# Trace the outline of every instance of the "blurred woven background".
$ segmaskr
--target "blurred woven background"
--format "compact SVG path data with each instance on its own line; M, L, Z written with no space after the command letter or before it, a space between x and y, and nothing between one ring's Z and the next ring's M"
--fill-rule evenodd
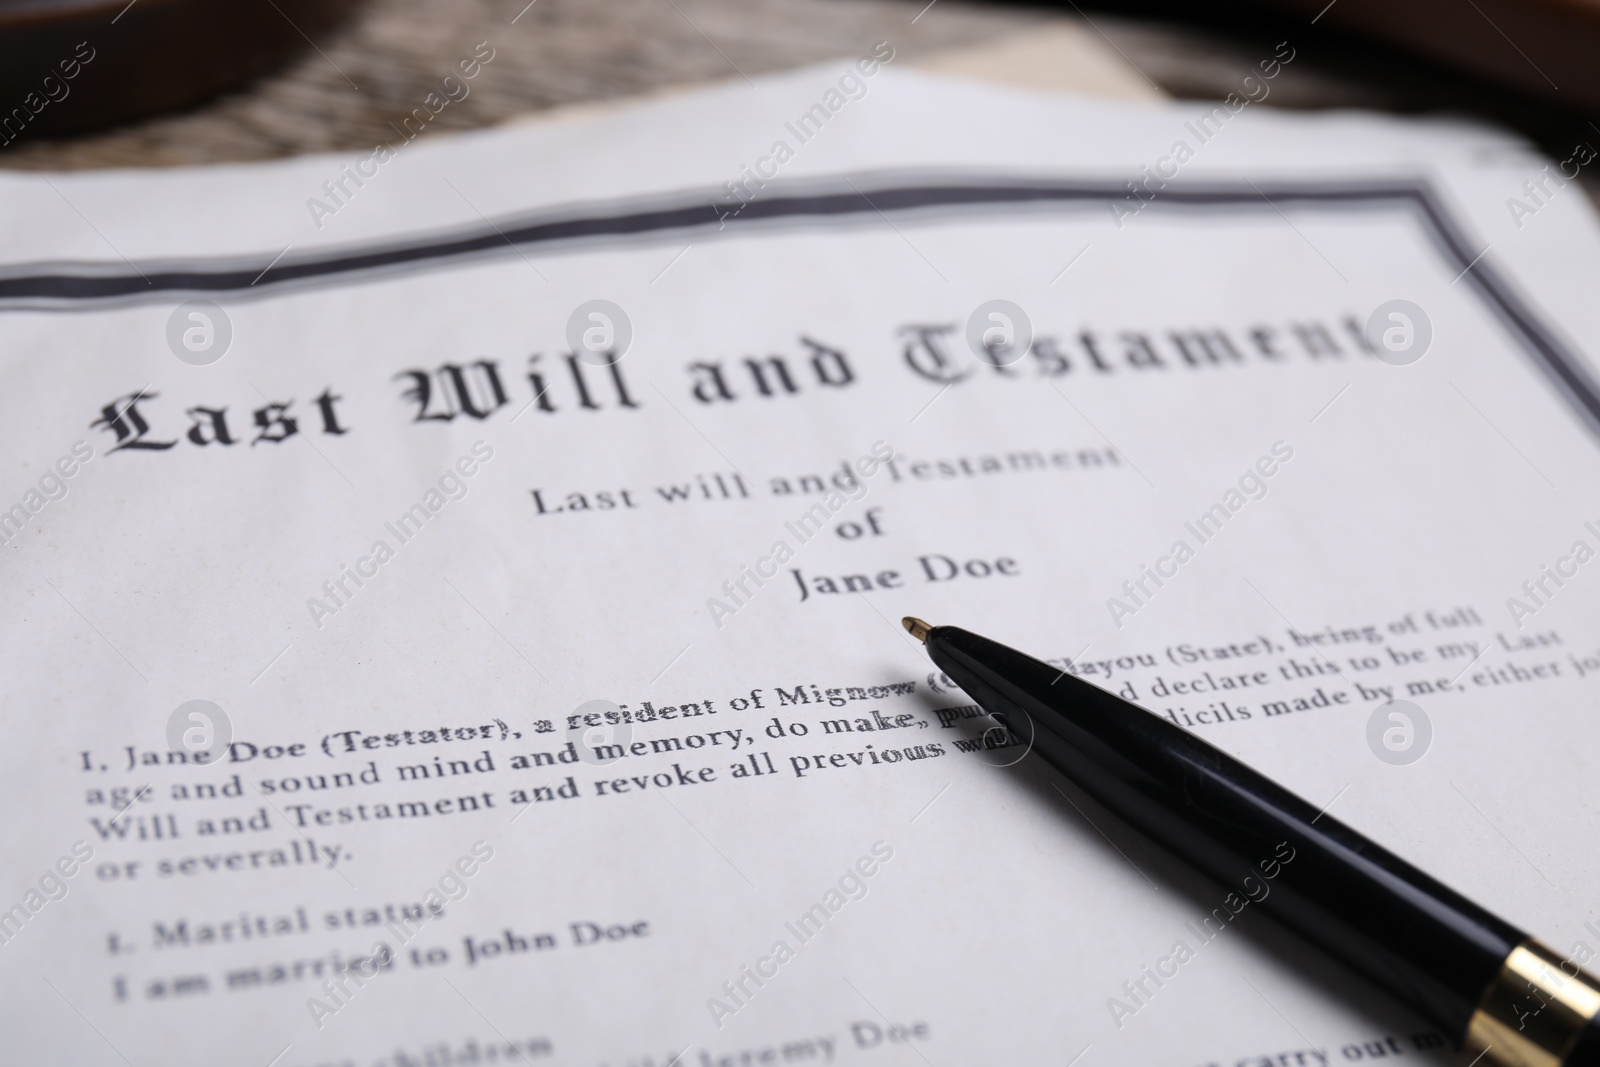
M1180 97L1222 98L1281 40L1291 40L1299 55L1274 84L1270 105L1305 108L1351 106L1411 112L1451 112L1484 117L1520 129L1562 159L1577 137L1600 138L1585 119L1297 17L1224 4L1202 13L1188 5L1141 3L1079 8L1074 3L1021 5L915 0L534 0L378 0L372 0L339 26L322 34L285 68L235 92L184 112L101 133L56 140L23 139L0 152L0 166L36 170L257 160L311 151L363 150L397 138L394 128L478 41L489 41L496 57L472 83L469 98L445 108L430 129L473 129L562 104L620 98L659 88L717 79L739 79L868 49L878 40L890 40L904 60L1017 34L1047 19L1073 18L1167 94Z

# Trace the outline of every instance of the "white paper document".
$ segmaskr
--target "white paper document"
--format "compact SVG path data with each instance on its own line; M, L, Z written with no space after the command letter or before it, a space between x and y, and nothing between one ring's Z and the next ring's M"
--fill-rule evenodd
M0 178L0 715L0 1012L4 1061L22 1064L456 1065L1037 1064L1297 1067L1395 1057L1450 1063L1441 1034L1261 916L1254 898L1192 875L1021 749L933 669L900 617L960 625L1017 646L1175 720L1564 952L1600 951L1594 711L1600 690L1600 395L1595 392L1600 234L1578 187L1519 142L1472 125L1269 113L1259 104L1288 47L1219 105L1094 103L912 74L885 47L845 61L588 118L251 167Z

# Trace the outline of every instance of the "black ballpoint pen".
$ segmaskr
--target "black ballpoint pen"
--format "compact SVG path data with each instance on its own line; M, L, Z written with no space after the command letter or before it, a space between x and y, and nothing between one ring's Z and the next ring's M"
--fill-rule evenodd
M941 670L1017 738L1113 813L1205 874L1230 886L1253 877L1274 879L1259 906L1286 926L1418 1011L1487 1064L1545 1067L1600 1065L1600 982L1574 962L1524 933L1232 757L1146 709L1003 645L962 629L906 618L902 622Z

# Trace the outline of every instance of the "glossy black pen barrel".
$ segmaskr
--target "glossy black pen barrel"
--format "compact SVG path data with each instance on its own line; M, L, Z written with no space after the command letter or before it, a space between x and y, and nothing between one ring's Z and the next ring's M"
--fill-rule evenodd
M933 627L924 638L932 659L950 678L1034 751L1114 814L1252 904L1404 1001L1460 1043L1490 984L1526 935L1224 752L1169 722L1095 686L993 641L954 627Z

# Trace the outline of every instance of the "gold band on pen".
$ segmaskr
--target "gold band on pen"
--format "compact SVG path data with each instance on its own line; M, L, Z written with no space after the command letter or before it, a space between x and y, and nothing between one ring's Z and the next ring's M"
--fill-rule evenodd
M1534 938L1527 939L1507 956L1495 978L1487 987L1468 1025L1464 1044L1469 1051L1482 1054L1485 1062L1506 1067L1560 1067L1589 1022L1600 1012L1600 981Z

